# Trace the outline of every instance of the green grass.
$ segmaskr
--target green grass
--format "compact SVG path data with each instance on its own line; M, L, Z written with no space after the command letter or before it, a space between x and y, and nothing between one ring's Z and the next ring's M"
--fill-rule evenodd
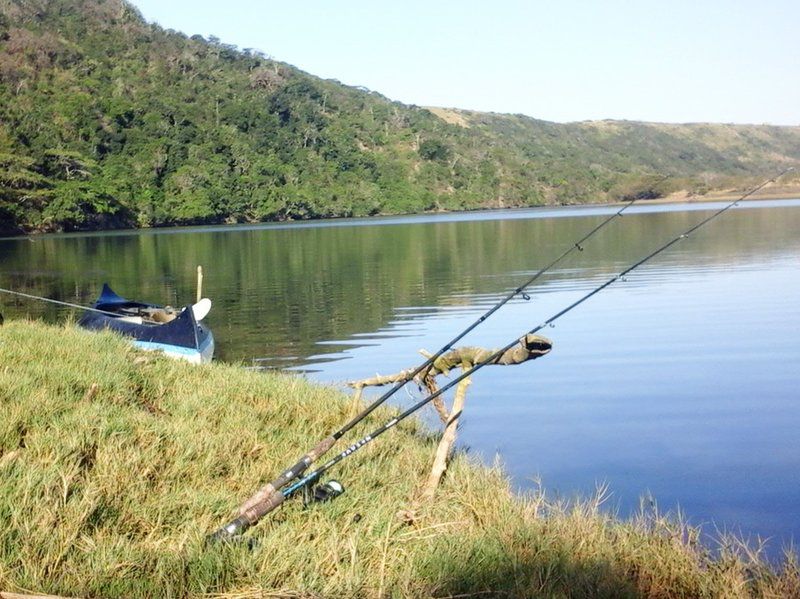
M336 501L306 507L295 497L247 533L255 545L205 546L203 537L225 522L243 499L346 419L357 406L334 390L309 384L301 378L252 372L230 365L195 367L136 351L118 337L13 320L0 330L0 589L92 597L276 596L343 597L517 596L570 597L800 597L800 573L795 559L771 568L735 542L711 552L697 542L698 530L650 510L626 522L600 508L600 499L554 503L542 495L514 496L502 469L481 467L460 454L454 461L435 501L423 509L416 526L403 525L396 512L407 508L430 463L436 441L413 422L407 422L341 464L335 474L348 488ZM366 427L385 419L390 412L382 409Z

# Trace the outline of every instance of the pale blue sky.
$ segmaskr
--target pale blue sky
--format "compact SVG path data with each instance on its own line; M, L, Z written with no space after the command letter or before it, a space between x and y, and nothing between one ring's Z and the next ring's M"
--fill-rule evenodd
M661 1L517 0L405 0L401 2L312 0L278 2L246 0L132 0L147 20L188 34L215 35L224 42L257 49L320 77L337 79L349 85L362 85L407 104L452 107L527 115L559 122L606 118L668 122L720 122L800 125L800 0L665 0Z

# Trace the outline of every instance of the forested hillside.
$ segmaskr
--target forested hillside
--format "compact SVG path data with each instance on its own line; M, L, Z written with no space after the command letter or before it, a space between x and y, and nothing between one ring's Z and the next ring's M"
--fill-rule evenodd
M0 235L27 232L276 220L605 201L629 197L656 198L677 190L699 193L748 185L790 164L800 164L800 127L709 125L665 125L625 122L550 123L526 117L423 108L395 103L375 92L320 79L249 49L238 49L215 38L190 37L145 22L136 9L122 0L0 0Z

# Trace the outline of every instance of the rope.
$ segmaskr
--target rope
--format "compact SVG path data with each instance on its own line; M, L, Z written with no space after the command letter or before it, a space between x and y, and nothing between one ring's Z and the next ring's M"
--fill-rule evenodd
M18 296L50 303L62 306L117 317L120 315L118 314L80 305L44 297L29 294L2 288L0 288L0 292L6 293L12 295Z

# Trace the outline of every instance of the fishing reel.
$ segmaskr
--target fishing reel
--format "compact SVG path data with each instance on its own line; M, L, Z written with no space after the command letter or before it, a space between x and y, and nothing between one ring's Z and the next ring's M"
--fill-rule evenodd
M305 507L312 503L323 502L329 501L344 493L345 489L339 481L332 479L325 483L320 484L313 487L304 487L303 501Z

